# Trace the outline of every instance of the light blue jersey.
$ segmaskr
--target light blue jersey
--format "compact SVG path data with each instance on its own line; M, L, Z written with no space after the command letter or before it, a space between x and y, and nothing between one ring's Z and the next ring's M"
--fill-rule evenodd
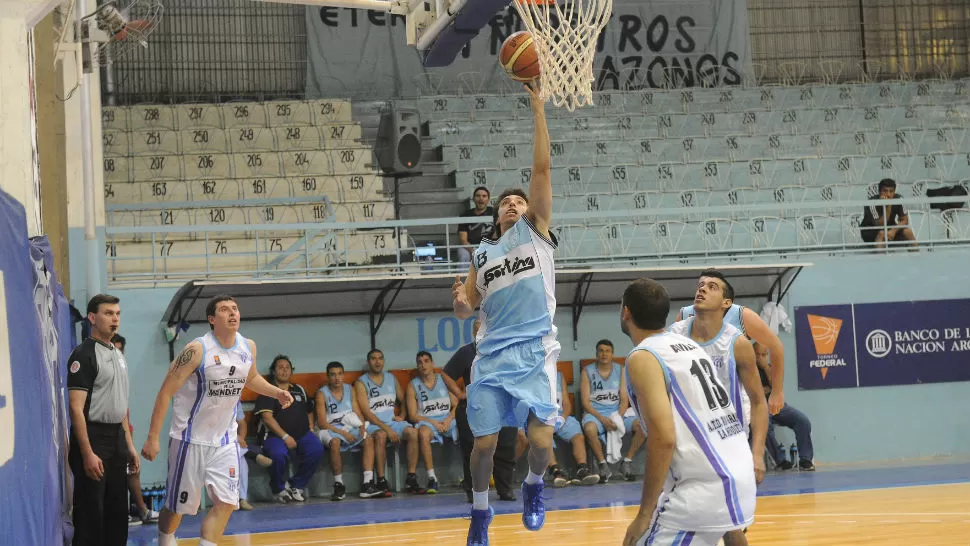
M600 374L595 363L587 365L584 370L589 380L590 386L589 396L592 407L601 414L608 416L619 410L620 398L620 384L622 373L620 366L614 362L608 377L604 379Z
M558 390L556 364L560 350L553 321L556 306L554 253L556 244L537 231L525 215L495 241L484 239L474 255L475 283L481 297L480 314L481 324L476 343L477 355L473 364L471 382L467 390L469 426L476 437L497 433L504 426L524 427L530 413L547 425L556 425L562 420L556 402Z
M353 401L351 387L346 384L342 384L342 399L338 401L331 390L329 386L322 387L321 391L325 399L327 418L328 423L335 426L344 425L343 418L353 412Z
M745 307L737 304L732 304L724 316L723 321L737 328L742 334L747 335L743 322L742 314ZM696 315L693 304L681 308L680 314L681 316L681 320L686 320Z
M413 379L411 383L417 396L418 410L421 416L431 419L438 420L442 420L450 415L451 407L451 402L450 395L444 380L441 378L440 374L434 373L434 384L432 388L427 387L420 377Z
M524 215L497 241L484 239L475 253L476 285L481 297L481 326L477 338L477 350L479 355L487 356L513 344L556 335L556 328L553 322L556 304L555 295L554 244L536 231Z
M368 374L362 375L361 380L365 387L371 412L379 419L386 424L391 422L394 417L395 404L397 399L396 381L393 375L387 371L382 371L382 384L380 385L371 380Z

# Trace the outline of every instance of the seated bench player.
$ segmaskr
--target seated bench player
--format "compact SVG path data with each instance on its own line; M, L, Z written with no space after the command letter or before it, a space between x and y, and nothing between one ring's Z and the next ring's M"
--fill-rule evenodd
M403 402L404 391L393 374L384 369L385 361L383 352L378 349L371 349L367 356L367 372L358 379L354 386L360 409L368 424L367 434L373 436L376 482L371 482L380 494L374 496L390 496L390 490L385 476L386 466L386 448L388 443L394 445L402 442L406 444L407 464L406 490L410 493L421 494L425 491L418 485L416 471L418 454L417 431L403 417L395 415L395 408Z
M554 433L555 437L570 444L577 467L572 479L568 480L560 469L553 451L550 461L550 473L555 487L563 487L571 483L575 485L590 485L598 483L600 477L589 469L587 462L587 452L585 439L580 424L573 415L573 409L566 388L565 380L561 372L557 374L558 387L557 392L557 400L560 410L560 415L563 419L560 424L556 426Z
M631 432L635 436L644 434L633 416L623 417L629 407L626 391L625 379L620 365L613 361L613 345L610 340L604 339L596 343L596 362L585 366L581 375L581 387L580 394L584 415L582 421L583 430L596 460L600 483L606 483L613 477L608 462L607 433L618 429L613 415L621 416L626 434ZM619 470L629 482L633 478L631 466L632 453L627 457L623 458ZM631 449L643 443L631 440ZM620 460L619 447L613 457Z
M335 478L331 500L338 501L345 499L346 491L342 474L342 452L362 450L362 465L366 484L372 479L374 459L372 438L366 434L366 429L355 392L349 385L343 383L344 367L339 361L329 362L326 368L328 383L317 391L315 398L316 417L319 428L318 435L322 444L329 447L330 463ZM368 489L362 487L360 495L363 499L378 495L375 488Z
M408 384L406 397L409 415L418 431L420 451L427 470L428 480L425 491L431 495L438 492L438 483L434 468L431 444L441 444L447 439L454 443L458 442L458 432L455 418L458 402L457 397L451 393L442 374L435 372L433 359L428 351L419 351L416 356L417 377Z

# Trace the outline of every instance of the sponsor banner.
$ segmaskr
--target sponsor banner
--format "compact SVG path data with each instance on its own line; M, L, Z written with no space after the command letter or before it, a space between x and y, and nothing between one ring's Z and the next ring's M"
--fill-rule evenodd
M417 50L406 45L404 18L371 11L316 6L307 8L308 71L307 99L337 96L351 98L374 96L379 89L385 98L418 96L422 91L418 83L426 73L441 78L441 86L436 91L442 94L459 93L464 76L476 72L476 91L484 93L497 93L508 89L508 79L497 61L499 47L509 35L524 28L513 7L498 12L464 48L450 67L426 69ZM676 88L710 84L738 85L750 70L751 57L746 0L682 0L675 2L656 0L614 0L612 16L600 37L594 62L595 90L662 87L667 77L674 78Z
M795 307L796 341L799 389L818 389L970 381L970 300L925 301L803 307Z

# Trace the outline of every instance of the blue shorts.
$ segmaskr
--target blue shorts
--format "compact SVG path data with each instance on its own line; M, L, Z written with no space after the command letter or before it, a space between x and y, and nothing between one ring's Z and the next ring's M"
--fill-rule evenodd
M411 427L410 423L403 421L392 421L386 424L399 436L403 437L404 432L406 429ZM369 424L366 430L368 435L374 435L378 431L383 430L378 426L373 424Z
M349 427L345 429L355 438L355 442L350 442L342 435L332 431L324 429L318 430L317 435L323 445L329 450L331 440L338 437L340 441L340 452L357 451L361 442L363 441L359 427Z
M458 433L456 420L452 420L448 432L444 434L440 433L429 423L423 421L419 421L416 426L419 431L422 427L430 429L432 432L431 444L442 444L445 439L449 439L453 442L458 442Z
M556 402L557 376L556 366L560 348L559 344L553 339L545 341L539 338L508 346L490 355L478 355L473 363L471 384L467 389L467 416L470 429L476 438L497 433L505 426L522 427L528 422L529 414L533 414L542 422L552 426L556 425L560 419L558 406Z
M582 420L582 425L585 430L587 422L592 422L596 425L601 442L605 443L606 430L601 421L591 414L586 413ZM623 422L627 434L631 434L633 425L636 420L635 416L628 416L623 418Z
M561 423L556 426L555 431L555 435L562 440L568 442L574 437L582 432L580 424L574 416L567 416Z

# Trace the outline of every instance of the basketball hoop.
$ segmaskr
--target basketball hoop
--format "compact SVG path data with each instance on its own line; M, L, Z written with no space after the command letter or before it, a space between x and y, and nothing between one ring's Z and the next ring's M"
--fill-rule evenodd
M540 70L540 99L552 100L555 105L572 111L584 105L593 105L592 87L594 82L593 63L598 36L607 23L612 11L612 0L564 0L562 5L556 0L516 0L513 4L533 38L539 60Z

